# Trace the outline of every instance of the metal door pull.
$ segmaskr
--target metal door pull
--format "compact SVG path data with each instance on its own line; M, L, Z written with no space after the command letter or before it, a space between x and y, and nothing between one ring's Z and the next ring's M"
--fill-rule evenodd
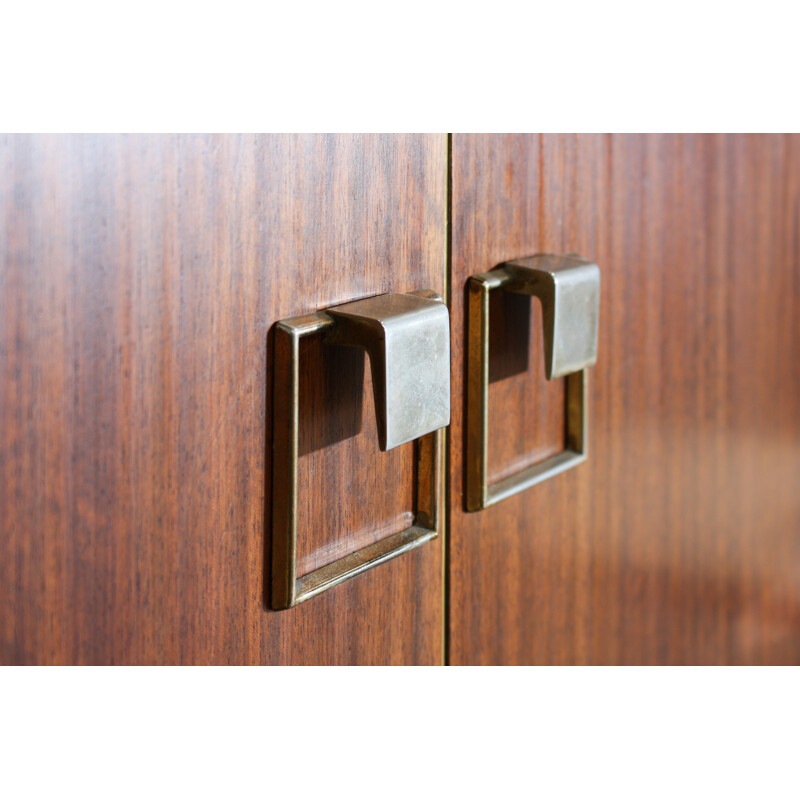
M506 263L488 273L472 276L468 282L467 423L466 460L466 508L471 512L488 507L585 461L587 456L586 369L596 363L597 353L600 277L598 266L575 254L561 255L540 254ZM488 480L489 302L491 292L496 289L539 297L542 305L543 317L546 379L566 377L566 447L564 451L492 484Z
M276 324L274 349L273 488L272 521L272 607L277 610L292 607L375 566L419 546L437 536L441 501L442 428L450 422L450 347L449 312L441 297L431 291L402 294L385 294L285 320ZM382 451L415 440L416 502L414 522L409 528L300 577L297 573L297 520L300 339L321 332L331 344L362 348L368 352L372 373L379 444Z

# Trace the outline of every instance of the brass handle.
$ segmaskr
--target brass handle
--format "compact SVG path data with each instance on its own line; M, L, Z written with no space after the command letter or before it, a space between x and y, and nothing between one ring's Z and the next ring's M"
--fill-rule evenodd
M441 497L442 428L450 423L450 356L449 311L439 296L429 291L407 293L382 295L278 322L275 329L274 358L272 607L277 610L292 607L375 566L419 546L437 536ZM366 349L371 363L380 449L387 450L415 439L416 501L414 523L407 529L300 577L296 574L300 339L321 332L331 344Z
M468 512L484 509L585 461L587 453L586 369L596 363L597 353L600 275L598 266L575 254L559 255L540 254L506 263L488 273L472 276L468 282L469 299L468 304L466 502ZM487 478L489 359L489 296L494 289L536 296L542 302L546 375L547 380L566 376L566 450L490 485Z

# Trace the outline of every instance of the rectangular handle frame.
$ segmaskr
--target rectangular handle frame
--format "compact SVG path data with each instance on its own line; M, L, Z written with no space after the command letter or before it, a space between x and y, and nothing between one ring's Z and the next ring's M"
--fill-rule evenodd
M273 435L272 558L271 604L274 611L290 608L389 560L408 552L437 537L442 497L443 428L415 440L416 500L414 522L410 527L302 576L297 575L297 530L300 342L303 337L323 332L335 324L334 318L324 311L282 320L274 329Z
M512 283L516 277L511 271L500 268L487 273L473 276L468 281L467 403L466 472L466 507L469 512L482 510L582 463L587 459L587 369L566 375L566 446L563 451L494 483L488 483L489 391L489 312L491 292Z

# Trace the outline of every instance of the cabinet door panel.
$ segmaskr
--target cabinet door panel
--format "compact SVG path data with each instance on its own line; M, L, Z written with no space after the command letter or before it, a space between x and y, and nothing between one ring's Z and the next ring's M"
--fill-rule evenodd
M800 663L800 139L796 135L453 136L452 318L454 393L451 433L449 660L453 663L717 664L716 663ZM464 512L465 282L505 261L534 254L578 252L601 265L600 357L589 375L589 457L585 464L477 514ZM563 443L563 385L546 383L539 355L541 328L535 311L508 316L505 325L515 327L516 340L529 341L530 363L504 370L515 332L500 332L502 362L490 376L490 472L493 478L560 449Z
M439 539L288 611L272 612L265 607L269 558L271 412L270 329L280 319L387 291L445 290L447 147L446 136L121 136L5 137L0 143L0 239L3 255L0 306L0 661L7 663L441 663L442 654L442 565ZM379 453L369 378L362 355L331 353L313 343L302 363L300 565L306 571L407 525L413 483L411 445Z

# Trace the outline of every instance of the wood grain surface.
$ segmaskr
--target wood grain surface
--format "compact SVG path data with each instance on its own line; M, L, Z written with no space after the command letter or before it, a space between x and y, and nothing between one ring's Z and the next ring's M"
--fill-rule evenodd
M449 661L455 664L800 664L800 137L772 135L478 135L455 135L452 147L452 253L453 395L449 555ZM599 358L590 375L590 449L588 463L485 511L467 515L463 509L464 288L467 278L517 256L576 251L600 264L602 275ZM506 324L532 353L522 386L519 365L497 367L491 388L491 468L496 476L558 448L564 431L558 417L563 388L545 383L537 356L539 323L518 310ZM503 362L514 362L506 341Z
M289 611L271 612L265 606L270 514L270 328L279 319L379 293L429 288L445 294L447 147L446 136L112 136L13 136L0 141L0 662L22 664L434 664L442 661L442 551L440 539ZM329 351L312 341L303 359L300 563L308 570L406 525L412 506L411 446L378 453L369 377L362 355Z

